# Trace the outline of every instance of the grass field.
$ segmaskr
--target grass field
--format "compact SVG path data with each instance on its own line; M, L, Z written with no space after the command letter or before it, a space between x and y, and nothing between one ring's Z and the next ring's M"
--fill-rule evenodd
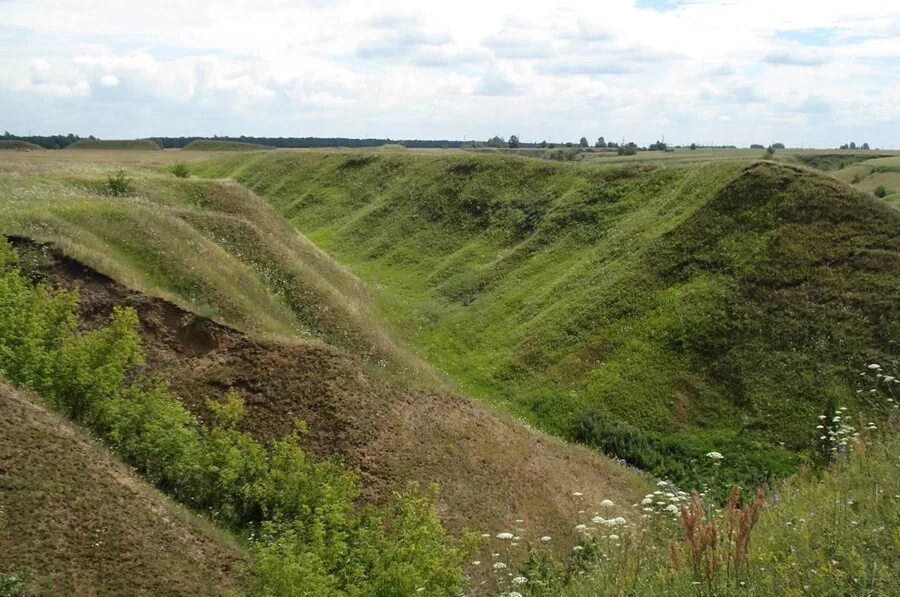
M231 177L267 198L291 223L374 287L382 317L429 362L448 373L463 391L490 401L548 431L570 437L585 434L585 422L594 416L628 423L630 434L698 463L710 449L725 453L731 465L752 475L787 474L816 444L808 421L837 401L867 408L858 398L853 376L863 359L895 359L900 285L900 217L821 173L772 162L753 164L749 157L661 168L646 161L609 167L556 165L546 161L460 153L379 154L282 152L253 158L221 157L195 168L207 177Z

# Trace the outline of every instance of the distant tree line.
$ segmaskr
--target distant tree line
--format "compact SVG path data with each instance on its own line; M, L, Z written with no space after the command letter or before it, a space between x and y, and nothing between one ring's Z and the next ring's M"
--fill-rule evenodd
M840 146L839 149L844 150L854 150L858 149L865 150L870 150L870 147L868 143L864 143L859 146L854 142L849 142L851 143L846 143Z
M66 135L59 134L46 136L34 135L21 136L11 134L6 130L0 140L7 141L24 141L49 149L62 149L77 141L84 139L96 139L93 135L86 137L82 137L70 133Z
M230 141L255 144L280 148L313 148L336 147L361 148L366 147L377 147L392 144L402 145L409 148L458 148L464 145L464 141L454 140L393 140L389 138L357 138L335 137L268 137L246 136L222 136L202 137L198 136L182 137L149 137L165 149L174 148L181 148L190 143L197 140L207 140Z

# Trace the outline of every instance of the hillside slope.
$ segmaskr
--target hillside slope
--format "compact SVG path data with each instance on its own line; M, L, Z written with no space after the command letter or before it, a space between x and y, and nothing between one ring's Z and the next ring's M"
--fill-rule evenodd
M564 552L575 540L573 526L579 509L597 508L604 498L623 505L632 503L647 487L649 481L595 453L542 435L494 413L479 403L449 394L411 389L368 375L355 358L318 342L258 339L127 288L53 250L18 239L17 244L26 272L57 287L79 287L82 323L87 327L106 322L113 306L134 306L140 318L147 372L166 380L188 408L201 417L208 417L205 398L222 396L230 387L240 391L248 406L242 427L261 439L280 438L289 433L296 417L303 419L310 429L303 446L320 458L336 456L360 473L365 499L382 504L409 482L440 484L440 518L453 531L467 529L494 533L513 526L515 518L527 520L532 541L546 533L556 538L555 546ZM577 491L586 494L580 499L571 495Z
M388 370L406 379L436 385L429 367L391 341L372 314L367 290L362 283L285 222L266 202L234 183L176 178L167 172L129 167L132 191L124 196L112 196L103 185L114 165L66 161L64 153L56 163L9 163L9 171L0 171L0 232L49 242L101 272L147 294L164 298L189 310L253 334L317 339L353 353L375 370Z
M246 559L227 536L174 504L138 479L129 468L113 460L107 452L65 422L0 380L0 570L2 574L24 573L31 578L28 589L36 594L167 594L172 595L231 594L238 589Z
M657 442L678 460L700 462L708 449L725 453L726 461L756 477L787 472L796 465L796 452L814 446L816 416L837 402L866 410L853 379L866 360L896 360L900 320L900 229L899 214L829 178L804 169L773 163L722 162L688 167L581 168L494 156L318 154L308 153L215 159L194 169L207 176L233 178L265 197L302 232L376 288L381 312L428 361L451 374L467 392L498 403L549 431L605 445L610 421L627 422L624 432L635 442Z

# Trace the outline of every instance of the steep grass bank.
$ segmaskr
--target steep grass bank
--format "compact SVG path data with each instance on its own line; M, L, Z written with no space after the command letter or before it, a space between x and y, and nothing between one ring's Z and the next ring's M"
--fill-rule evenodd
M295 153L220 158L194 166L194 172L211 177L231 177L266 198L300 230L375 288L382 315L429 361L450 374L467 392L498 404L545 429L602 446L646 468L685 483L701 482L714 472L703 455L712 449L724 453L727 473L749 483L794 470L801 455L811 456L816 439L806 422L838 402L866 407L852 380L862 361L897 359L895 339L900 333L900 218L894 211L822 175L780 164L723 162L680 168L630 167L591 169L496 156Z

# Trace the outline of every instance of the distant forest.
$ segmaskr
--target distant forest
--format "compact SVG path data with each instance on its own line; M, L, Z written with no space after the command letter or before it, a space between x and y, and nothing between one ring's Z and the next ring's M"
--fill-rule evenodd
M340 147L356 148L363 147L375 147L392 144L402 145L409 148L456 148L476 146L485 146L484 142L453 140L398 140L374 138L361 139L338 137L295 137L215 136L209 137L191 136L189 137L148 137L165 149L180 148L198 139L241 142L283 148L307 148ZM5 131L0 140L17 140L26 141L48 149L62 149L81 139L95 139L95 136L83 137L74 134L41 136L42 135L14 135ZM519 147L538 147L538 143L521 143Z

